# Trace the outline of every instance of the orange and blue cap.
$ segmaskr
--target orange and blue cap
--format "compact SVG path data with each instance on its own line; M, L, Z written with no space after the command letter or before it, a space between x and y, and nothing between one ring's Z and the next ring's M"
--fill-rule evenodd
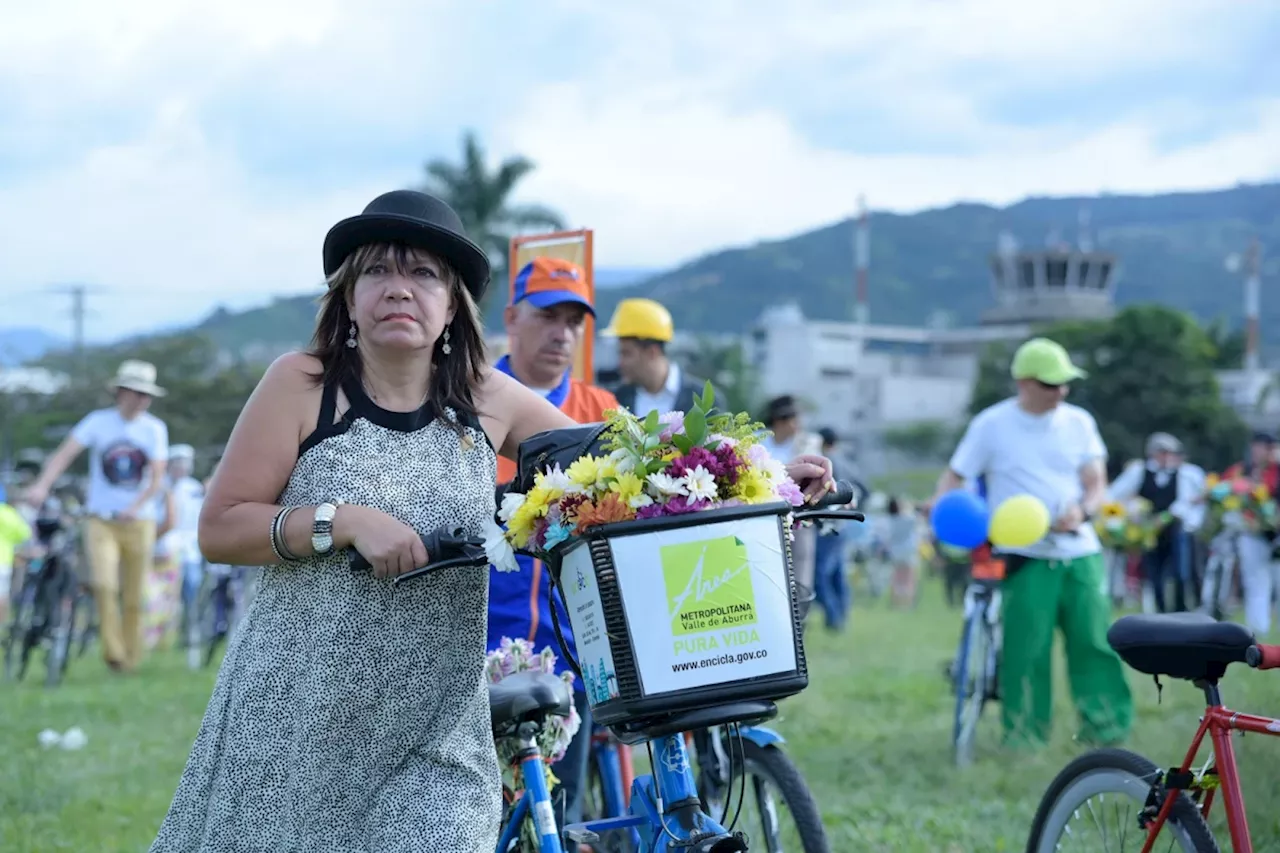
M511 305L526 300L538 308L548 308L558 304L569 303L581 304L594 316L594 307L591 301L584 271L579 265L557 258L538 256L525 265L517 275Z

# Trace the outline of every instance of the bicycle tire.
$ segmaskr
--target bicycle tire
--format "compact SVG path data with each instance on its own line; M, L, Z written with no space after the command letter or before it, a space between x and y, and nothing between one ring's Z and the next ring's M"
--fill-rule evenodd
M972 751L974 735L984 707L987 701L987 680L986 665L990 645L993 639L985 620L985 607L974 611L965 622L954 670L955 703L953 721L952 744L953 760L957 766L968 766L972 761ZM973 711L972 724L966 728L967 711ZM969 690L970 670L974 671L973 690ZM976 703L976 709L970 707Z
M816 801L798 768L787 754L776 746L762 746L744 738L740 740L742 752L727 744L731 762L737 763L739 755L743 756L746 770L750 775L763 777L778 790L791 813L801 840L804 853L832 853Z
M1054 849L1059 837L1045 838L1046 831L1055 831L1053 826L1062 816L1074 813L1087 799L1072 803L1070 796L1078 794L1078 789L1090 787L1091 776L1103 780L1108 772L1114 774L1118 782L1125 784L1126 789L1098 787L1094 782L1095 793L1128 794L1141 807L1153 779L1161 770L1146 758L1130 751L1116 748L1105 748L1086 753L1073 760L1054 778L1038 806L1026 847L1026 853L1048 853ZM1162 831L1172 826L1173 836L1181 845L1183 853L1220 853L1220 849L1196 806L1185 793L1179 793Z

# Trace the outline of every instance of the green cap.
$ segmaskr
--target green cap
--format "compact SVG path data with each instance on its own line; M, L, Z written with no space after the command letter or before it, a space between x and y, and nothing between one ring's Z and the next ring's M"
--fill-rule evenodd
M1052 385L1062 385L1077 379L1087 378L1087 373L1073 364L1067 351L1059 344L1047 338L1039 337L1027 341L1018 348L1012 360L1011 372L1014 379L1031 379Z

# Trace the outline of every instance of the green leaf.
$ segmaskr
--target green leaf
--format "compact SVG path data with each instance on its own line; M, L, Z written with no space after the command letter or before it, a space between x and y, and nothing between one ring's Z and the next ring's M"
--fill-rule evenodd
M646 417L644 423L644 432L649 435L655 435L661 432L661 424L659 418L659 413L655 410L651 410Z
M701 412L695 410L686 416L684 420L684 429L686 437L688 438L692 445L701 445L707 435L705 415Z
M694 446L694 443L688 435L681 435L677 434L672 437L672 444L683 453L688 453L690 449Z

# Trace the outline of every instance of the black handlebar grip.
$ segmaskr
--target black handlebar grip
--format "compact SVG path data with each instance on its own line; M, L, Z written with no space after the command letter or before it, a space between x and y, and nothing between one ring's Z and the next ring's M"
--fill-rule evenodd
M821 507L842 506L852 503L856 498L857 490L853 484L844 480L836 481L836 487L815 505Z

